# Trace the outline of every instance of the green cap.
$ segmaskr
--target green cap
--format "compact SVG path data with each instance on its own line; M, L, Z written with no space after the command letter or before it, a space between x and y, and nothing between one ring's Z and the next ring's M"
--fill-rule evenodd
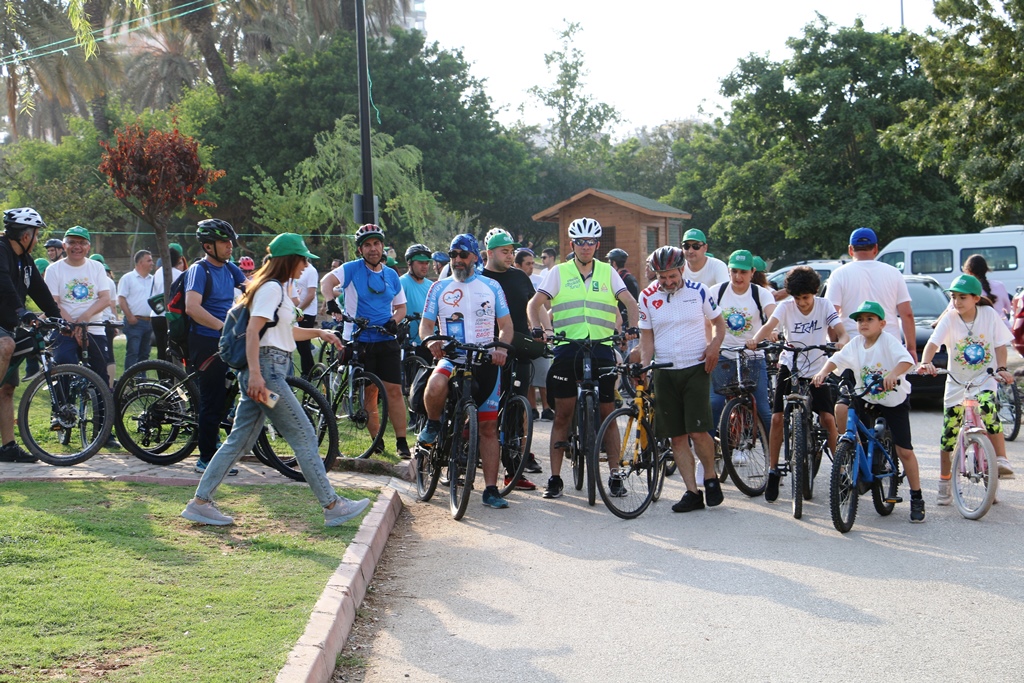
M885 320L885 314L881 305L875 301L866 300L853 312L848 316L856 322L861 314L872 314L876 316L881 320Z
M486 247L488 250L506 246L520 247L520 244L514 241L508 233L501 231L492 236L490 240L487 242Z
M762 272L766 271L766 264L763 258L759 256L753 256L753 264L755 271Z
M64 238L73 237L78 237L86 240L91 243L91 236L88 230L81 226L74 226L66 231Z
M971 275L962 274L953 280L952 284L944 291L951 292L955 292L974 295L981 296L982 292L982 288L979 280Z
M687 230L682 239L682 242L691 241L698 241L702 243L708 243L705 234L700 230L695 228Z
M169 249L175 250L176 249L180 255L184 253L182 248L180 244L171 242L173 243L169 243Z
M34 262L40 274L44 273L49 263L48 259L44 258L37 258Z
M317 256L309 252L303 240L302 236L294 233L282 233L275 237L268 246L268 250L271 257L280 257L290 255L298 255L303 256L309 259L317 259Z
M388 256L386 262L387 267L395 268L399 265L397 261L394 257Z
M414 262L418 261L423 262L430 262L433 260L431 254L418 253L413 256L406 261L409 262Z
M88 257L92 260L97 261L101 263L105 266L107 265L104 257L101 254L97 253L93 254Z
M748 271L754 268L753 256L750 251L741 249L733 252L730 256L728 262L729 268Z

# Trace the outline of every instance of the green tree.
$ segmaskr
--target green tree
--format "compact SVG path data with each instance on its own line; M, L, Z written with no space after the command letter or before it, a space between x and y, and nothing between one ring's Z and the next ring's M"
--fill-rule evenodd
M675 141L691 139L699 124L694 120L669 122L653 128L642 128L629 138L613 147L606 174L606 185L612 189L634 192L643 196L658 199L668 194L673 188L677 175L681 169L674 151Z

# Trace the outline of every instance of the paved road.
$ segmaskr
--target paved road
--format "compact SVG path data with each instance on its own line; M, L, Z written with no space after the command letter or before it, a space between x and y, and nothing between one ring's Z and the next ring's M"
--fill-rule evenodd
M878 517L866 495L851 534L836 533L829 517L824 469L815 500L806 505L802 521L792 519L787 501L774 505L746 497L727 484L725 503L719 508L680 515L669 509L683 492L677 475L668 481L663 498L637 520L624 522L570 490L562 500L546 501L537 493L514 493L510 510L487 510L475 498L463 523L449 520L446 497L410 506L413 522L392 565L388 607L367 656L366 681L475 681L678 680L693 676L707 680L823 680L837 677L982 681L1020 680L1024 629L1024 550L1021 543L1024 514L1024 445L1010 444L1010 455L1023 476L1001 482L1000 502L981 522L964 521L952 507L936 507L938 409L914 411L913 428L922 464L928 517L925 525L910 525L908 502L898 506L891 517Z

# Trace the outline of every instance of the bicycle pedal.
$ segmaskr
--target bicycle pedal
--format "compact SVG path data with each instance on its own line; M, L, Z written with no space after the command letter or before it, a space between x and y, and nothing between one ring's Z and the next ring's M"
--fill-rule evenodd
M902 497L896 497L894 498L887 498L885 501L886 504L895 504L904 502Z

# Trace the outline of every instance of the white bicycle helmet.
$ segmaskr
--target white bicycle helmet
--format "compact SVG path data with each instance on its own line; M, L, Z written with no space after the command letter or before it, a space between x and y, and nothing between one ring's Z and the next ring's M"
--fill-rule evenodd
M38 212L31 208L24 207L9 210L5 212L3 221L5 230L9 232L21 231L36 228L44 228L46 225Z
M506 230L497 226L496 228L493 228L486 233L483 243L486 246L490 241L492 237L498 234L504 234L509 237L510 241L515 241L511 239L511 234Z
M568 230L568 235L570 239L590 238L599 239L602 235L602 228L599 222L594 219L583 217L575 220L570 223Z
M384 239L384 230L375 224L364 224L357 229L354 236L356 247L361 246L364 241L372 237L379 238L383 243Z

